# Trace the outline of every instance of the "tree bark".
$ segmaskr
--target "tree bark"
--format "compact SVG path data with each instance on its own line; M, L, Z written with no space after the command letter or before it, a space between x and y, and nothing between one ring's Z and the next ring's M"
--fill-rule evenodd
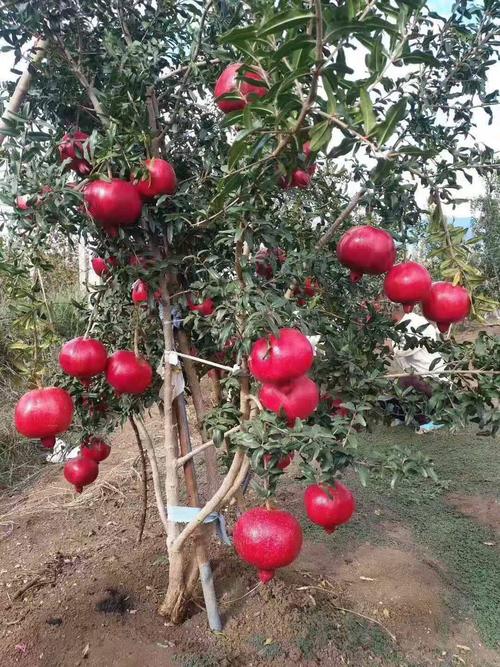
M168 527L167 542L167 547L169 559L169 574L168 587L165 599L160 608L160 613L175 623L180 623L184 618L186 595L186 588L184 578L183 555L182 548L172 548L179 534L179 525L168 517L168 506L179 506L179 481L177 473L177 435L174 428L173 409L172 367L170 361L170 354L174 349L170 302L166 278L163 278L161 284L161 301L163 308L162 316L164 340L164 437L165 459L165 491L167 506L167 523Z
M201 526L194 534L195 551L210 630L217 632L222 631L222 624L218 610L212 572L207 551L207 526ZM174 405L178 428L180 449L182 455L187 454L191 449L191 444L184 395L175 398ZM200 503L193 458L183 464L188 501L191 507L198 507Z
M39 63L45 55L47 41L39 37L35 42L33 46L33 51L35 52L26 69L20 77L13 94L8 103L0 120L0 146L1 146L7 135L1 133L1 131L8 128L8 120L11 113L18 113L22 105L31 86L33 76L34 64Z
M186 380L191 392L194 407L198 426L204 440L206 440L206 432L204 428L203 421L206 414L206 408L204 403L200 384L193 361L189 359L184 359L183 364ZM217 453L215 447L211 447L206 450L204 457L205 459L207 482L208 496L211 497L218 489L221 481L217 464ZM186 354L190 354L190 347L188 337L184 331L180 330L177 333L177 341L180 352Z

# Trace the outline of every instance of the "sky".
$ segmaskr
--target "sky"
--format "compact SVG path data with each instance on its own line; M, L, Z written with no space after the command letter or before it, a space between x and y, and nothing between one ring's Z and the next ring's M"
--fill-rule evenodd
M448 216L452 217L460 224L467 225L472 214L470 201L482 194L484 186L482 180L472 171L473 181L471 185L463 176L459 180L462 189L457 194L457 198L469 200L467 202L459 204L455 207L448 205L445 210ZM495 150L500 152L500 133L497 129L500 125L500 107L493 107L493 123L488 126L488 118L482 109L474 110L474 119L476 126L476 137L478 141L487 144ZM16 80L18 76L9 70L13 65L13 56L11 52L4 53L0 52L0 81ZM453 4L452 0L429 0L429 6L443 15L448 15ZM490 71L488 83L488 92L495 90L500 82L500 63L497 63ZM418 196L420 205L425 206L427 195L425 191L421 190ZM361 64L365 54L359 53L355 59ZM353 68L357 69L355 63Z

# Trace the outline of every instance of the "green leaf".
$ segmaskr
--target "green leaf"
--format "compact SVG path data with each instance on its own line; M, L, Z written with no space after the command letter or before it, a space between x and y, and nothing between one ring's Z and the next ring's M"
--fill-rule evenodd
M373 106L369 94L365 88L360 88L360 106L363 117L363 124L367 135L371 133L372 129L376 126L377 122L375 115L373 111Z
M396 129L398 124L403 118L405 116L407 103L406 99L402 98L388 110L385 120L377 127L376 135L381 146L390 138Z
M311 149L314 153L318 151L325 146L327 146L331 138L332 130L331 124L327 120L320 123L316 124L313 128L311 132Z
M256 37L256 28L253 26L248 26L246 27L233 29L222 35L219 39L219 44L226 44L228 43L235 44L242 41L251 40Z
M330 114L335 114L337 106L335 96L332 85L330 83L327 76L322 75L322 80L324 89L326 93L328 101L327 106L327 112Z
M304 13L296 10L292 10L290 11L282 12L265 23L261 27L258 31L257 35L261 37L267 35L277 33L300 25L315 17L315 13L311 12Z
M311 39L304 36L302 36L295 39L286 42L275 52L273 56L273 60L279 61L286 57L290 54L298 50L302 50L306 49L310 50L314 49L315 45L315 41Z

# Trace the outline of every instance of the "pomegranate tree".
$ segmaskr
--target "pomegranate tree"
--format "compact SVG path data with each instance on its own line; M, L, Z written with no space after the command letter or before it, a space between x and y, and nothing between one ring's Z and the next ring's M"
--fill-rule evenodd
M258 569L260 582L267 583L273 578L276 569L287 566L295 560L300 552L303 539L302 530L299 523L293 515L287 512L279 510L270 510L257 507L246 512L239 518L234 528L233 537L235 549L241 558Z
M405 3L395 26L394 3L305 3L302 8L285 2L189 3L179 9L170 3L91 3L37 3L36 13L8 2L0 12L16 52L31 53L31 37L42 33L46 41L42 66L30 68L31 98L0 134L2 157L1 202L13 208L6 226L0 276L14 293L15 327L25 326L16 351L28 369L25 382L31 389L50 373L50 348L59 329L51 323L51 294L45 300L49 261L57 268L77 241L102 260L95 269L105 279L81 298L75 324L112 350L103 377L93 375L92 392L58 373L58 382L71 388L77 410L71 437L107 437L116 424L129 421L139 445L149 445L156 402L162 407L161 457L148 448L153 475L142 474L152 487L166 536L165 596L160 611L169 621L182 622L199 571L211 629L222 629L209 564L205 520L240 496L252 471L254 483L244 502L273 506L293 454L293 471L317 489L310 510L321 505L318 523L329 529L340 522L338 475L351 463L361 472L385 461L386 453L358 458L355 432L383 418L379 399L396 391L388 366L386 339L400 338L388 316L377 308L385 274L396 262L395 238L402 253L431 244L437 273L468 287L476 285L475 272L466 264L472 248L442 215L442 201L452 201L458 172L477 164L485 174L494 154L474 141L472 110L479 94L488 112L492 96L484 96L484 76L492 63L496 31L489 12L479 6L469 17L456 2L449 21L430 17L426 3ZM448 383L432 383L440 420L447 424L474 421L495 429L498 420L491 382L496 344L460 347L452 338L435 344L460 369L475 369L473 388L456 372ZM240 518L234 534L239 553L262 571L263 580L297 556L302 536L295 519L280 509L258 509ZM426 297L415 279L403 284L387 278L387 293L408 307L417 299L442 327L457 315L436 307L433 287ZM95 478L104 447L83 446L81 458L67 465L66 477L80 489ZM431 464L412 453L407 459L390 458L396 481L409 470L428 472ZM164 509L181 506L186 498L200 509L188 524L176 524ZM64 166L57 151L65 128L83 126L92 139L73 133ZM206 506L196 492L200 455L204 460ZM430 195L429 219L423 219L415 191ZM366 72L361 73L353 59L360 43L367 52ZM345 279L346 266L356 281L363 273L372 276L355 288ZM136 308L130 287L139 278L133 297L145 303L145 284L149 290L148 307ZM406 63L404 87L389 63ZM319 388L336 399L317 409ZM448 127L438 119L450 116L450 93L456 126ZM123 496L132 500L133 490L125 480ZM429 19L441 28L429 39ZM416 405L402 396L409 415ZM467 77L456 64L467 62Z

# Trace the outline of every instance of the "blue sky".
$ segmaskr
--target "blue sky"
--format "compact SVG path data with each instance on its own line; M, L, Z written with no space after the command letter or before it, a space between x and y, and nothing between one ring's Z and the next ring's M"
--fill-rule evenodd
M429 5L432 9L442 14L448 14L453 4L452 0L430 0Z

